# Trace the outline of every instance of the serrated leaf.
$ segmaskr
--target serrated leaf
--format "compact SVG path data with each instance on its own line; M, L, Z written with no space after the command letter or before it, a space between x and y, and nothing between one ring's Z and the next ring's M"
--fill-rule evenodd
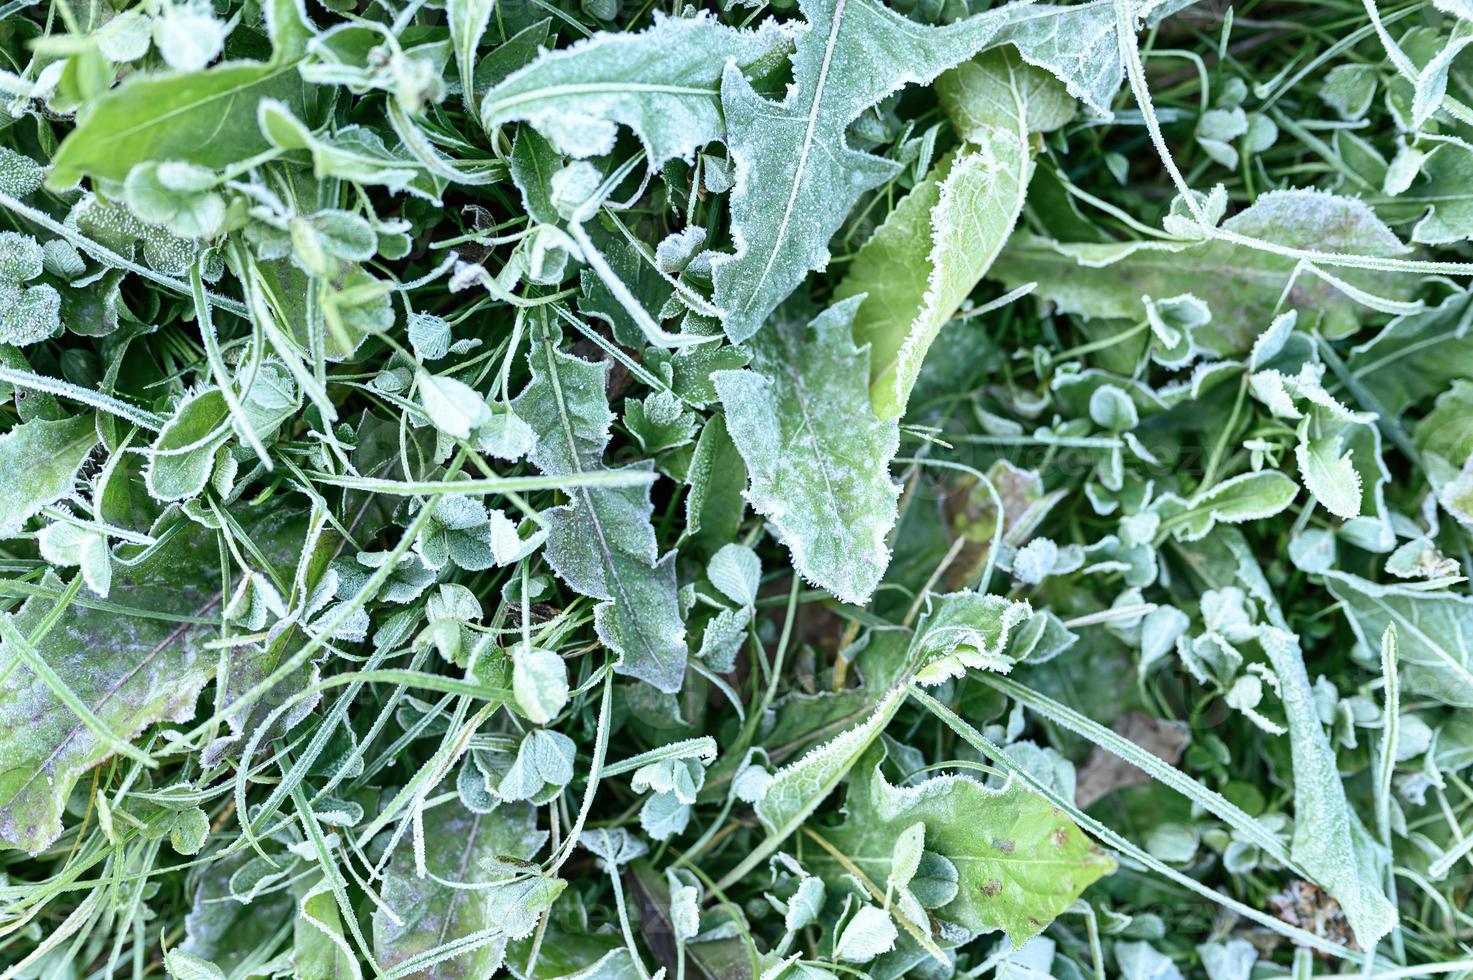
M896 175L900 164L849 148L845 130L865 109L908 84L923 84L978 52L996 36L1008 15L994 10L944 27L921 27L874 0L804 0L798 5L808 22L793 55L794 81L781 104L762 97L734 66L727 69L721 85L721 103L726 122L726 141L737 172L730 203L734 252L713 258L714 303L723 311L723 323L733 342L748 340L810 271L823 268L829 260L828 243L861 195Z
M563 50L546 53L487 92L480 106L480 119L488 131L512 121L527 121L561 151L575 157L601 156L612 150L618 126L630 127L646 147L652 169L673 158L690 160L697 148L723 136L719 83L728 63L739 78L744 71L769 70L792 44L786 30L770 21L755 30L743 31L726 27L704 12L689 18L670 18L656 12L654 26L637 34L602 33Z
M842 301L803 326L781 317L752 342L753 362L747 370L718 372L713 375L732 438L746 463L750 481L746 495L753 508L770 520L789 549L796 569L806 578L846 602L863 603L873 593L889 561L888 535L895 522L898 487L890 480L888 466L898 447L898 425L875 417L870 406L866 350L853 348L850 328L859 300Z
M0 537L9 537L19 532L25 521L72 491L78 472L98 441L94 420L89 414L73 418L54 421L36 419L16 426L0 437Z
M1338 436L1311 440L1302 432L1295 450L1295 455L1304 485L1322 506L1333 514L1344 519L1354 518L1361 513L1362 491L1360 476L1352 460L1352 451L1345 450Z
M1043 797L1014 782L994 790L965 775L938 775L913 786L893 786L880 770L876 754L871 754L852 776L846 799L847 822L824 836L874 883L884 883L892 872L896 843L907 829L918 821L924 825L926 849L947 859L960 875L955 897L936 910L937 915L976 933L1004 929L1015 947L1035 936L1070 906L1089 885L1114 869L1114 862ZM822 866L832 875L841 869L826 861Z
M857 343L871 345L871 401L880 418L902 416L929 347L998 255L1020 213L1032 164L1028 142L1029 120L1022 74L1037 71L1019 63L1015 57L1000 50L981 55L964 67L986 77L971 81L1003 94L994 97L1000 110L989 119L979 112L966 137L975 143L943 158L898 204L859 252L834 293L836 299L865 294L852 326Z
M834 956L843 962L867 963L893 948L898 937L898 931L889 914L874 905L862 905L839 935L834 945Z
M648 485L630 488L579 488L571 491L571 503L543 512L550 529L545 554L552 568L572 589L601 601L594 612L599 636L620 658L615 669L670 693L679 690L684 679L687 650L677 595L673 550L661 558L652 524ZM529 458L546 475L564 475L600 469L612 419L604 389L605 364L595 365L558 351L550 335L544 332L528 355L533 379L514 403L514 410L541 436Z
M897 689L885 694L865 720L813 749L797 760L774 773L765 794L754 806L754 812L772 841L780 842L793 832L833 791L875 741L904 700L904 690Z
M963 676L968 668L1008 672L1013 661L1003 653L1014 627L1027 620L1032 611L1027 603L1009 600L1001 596L960 592L928 598L926 612L917 625L906 660L916 666L916 682L930 686L948 678Z
M1049 72L1065 84L1068 94L1085 103L1096 116L1112 118L1111 103L1123 80L1124 68L1117 28L1119 9L1109 3L1087 2L1068 7L1034 4L1021 8L1000 35L999 40L1013 44L1026 62Z

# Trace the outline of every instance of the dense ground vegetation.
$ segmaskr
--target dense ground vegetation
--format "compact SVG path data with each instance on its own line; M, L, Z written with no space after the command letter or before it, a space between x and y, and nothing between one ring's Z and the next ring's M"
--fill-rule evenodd
M1264 2L895 0L244 0L7 0L0 10L0 978L467 977L708 978L1473 976L1473 843L1473 294L1473 7L1465 0Z

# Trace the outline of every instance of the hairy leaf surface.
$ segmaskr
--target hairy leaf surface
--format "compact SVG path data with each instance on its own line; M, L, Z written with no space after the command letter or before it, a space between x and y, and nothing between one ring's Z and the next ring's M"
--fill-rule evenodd
M908 84L923 84L979 51L995 37L1005 18L995 11L942 27L921 27L874 0L807 0L799 5L808 22L793 55L794 84L781 104L761 97L734 66L727 68L720 88L729 149L737 171L730 207L736 251L713 260L714 298L729 336L739 342L749 338L810 271L823 268L829 260L828 242L861 195L895 176L897 164L849 147L844 130L869 106Z
M618 670L670 693L681 688L688 651L677 598L673 550L661 558L650 518L652 507L647 486L624 488L581 488L571 492L571 502L543 514L550 527L546 555L555 572L576 591L601 601L595 613L599 635L619 655ZM533 380L514 403L515 412L542 435L530 457L541 472L551 475L582 473L601 468L612 416L604 392L605 368L558 351L549 334L544 333L528 356Z
M898 426L875 417L869 399L867 350L854 348L849 331L859 300L855 298L838 303L805 326L781 317L753 341L753 365L743 371L722 371L713 375L733 440L745 461L750 481L746 496L755 510L772 520L801 575L847 602L862 603L873 593L889 561L888 535L895 522L897 486L889 479L888 466L898 447Z

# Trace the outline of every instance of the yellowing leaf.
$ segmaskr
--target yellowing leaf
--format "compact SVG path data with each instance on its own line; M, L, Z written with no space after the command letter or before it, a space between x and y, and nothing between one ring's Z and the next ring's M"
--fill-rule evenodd
M824 836L874 884L888 881L897 839L916 821L925 823L925 850L948 860L959 874L955 897L935 911L937 915L975 933L1003 929L1016 947L1039 933L1091 884L1114 869L1114 863L1072 821L1041 796L1014 781L994 790L965 775L938 775L911 787L890 784L873 754L854 772L846 799L847 822ZM843 868L824 862L837 879Z
M943 158L894 209L857 255L835 293L836 299L865 294L853 324L856 341L871 346L871 400L876 414L883 419L902 415L925 356L934 340L999 254L1019 215L1032 166L1028 136L1032 105L1029 89L1053 94L1060 87L1040 71L1020 62L1017 55L999 48L943 76L938 83L944 106L967 115L967 123L958 127L972 143Z
M777 104L759 95L734 66L728 66L721 88L727 143L737 171L730 208L735 251L713 260L714 298L729 336L739 342L751 337L810 271L823 268L829 260L828 243L861 195L893 177L900 165L848 146L845 130L865 109L908 84L928 82L942 71L972 56L996 36L1007 15L994 10L944 27L922 27L874 0L803 0L799 7L809 22L793 57L794 81L785 100Z

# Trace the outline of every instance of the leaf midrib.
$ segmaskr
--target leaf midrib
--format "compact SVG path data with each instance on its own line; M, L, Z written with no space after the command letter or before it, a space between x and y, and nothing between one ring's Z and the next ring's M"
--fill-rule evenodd
M719 88L715 86L705 87L633 82L611 83L569 83L541 87L499 100L488 107L488 116L494 121L500 113L512 108L541 101L549 101L578 95L661 94L719 97Z
M816 81L792 184L768 259L748 295L748 304L759 295L782 249L803 182L822 106L827 79L848 0L837 0L833 13L833 21Z
M656 655L658 648L647 635L636 604L631 601L616 567L614 556L589 488L583 487L576 490L594 528L606 572L606 582L611 593L616 593L611 601L623 606L628 614L627 621L644 647L662 667L669 667L664 658ZM566 441L571 469L580 476L584 473L577 449L577 442L569 420L569 414L556 367L556 352L549 337L544 333L543 346L549 381L552 387L560 424Z
M258 75L251 80L222 91L214 92L129 127L101 137L97 140L96 147L106 147L220 99L231 98L255 86L274 79L295 68L298 62L294 61L285 64L265 75ZM269 68L269 63L252 64L248 61L234 66L219 66L219 68ZM110 108L104 104L99 106L99 110ZM128 90L120 89L119 94L125 94Z

